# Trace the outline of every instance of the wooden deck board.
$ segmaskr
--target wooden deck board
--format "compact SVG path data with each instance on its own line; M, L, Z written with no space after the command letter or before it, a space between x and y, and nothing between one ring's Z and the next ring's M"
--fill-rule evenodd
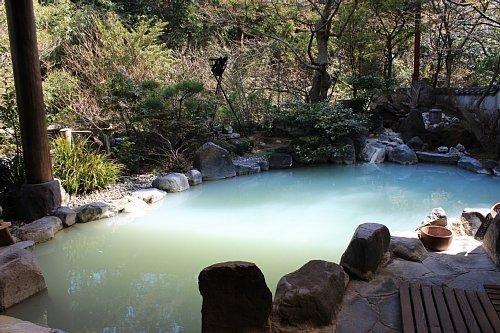
M431 333L440 333L441 331L440 325L436 309L430 286L422 286L422 293L424 304L426 314L428 321L428 326Z
M485 333L496 332L500 333L500 306L498 296L499 286L485 285L486 292L467 291L459 289L452 289L448 287L428 286L404 282L400 287L400 296L403 326L403 333L427 332L436 333L458 332Z
M420 286L416 284L411 284L410 288L411 300L413 305L416 328L417 333L426 333L428 332L426 319L420 290Z
M470 306L471 306L473 313L482 332L493 332L493 329L489 322L488 318L478 298L476 293L473 291L466 291L465 293Z
M410 295L409 283L403 282L400 287L400 301L402 310L402 314L403 332L410 332L414 333L415 329L412 309Z
M477 294L480 301L492 326L494 328L494 332L500 332L500 320L499 316L495 310L486 293L478 292Z
M443 332L453 332L454 330L452 321L449 312L447 305L444 298L442 288L436 286L432 286L432 291L436 305L437 310L439 318Z

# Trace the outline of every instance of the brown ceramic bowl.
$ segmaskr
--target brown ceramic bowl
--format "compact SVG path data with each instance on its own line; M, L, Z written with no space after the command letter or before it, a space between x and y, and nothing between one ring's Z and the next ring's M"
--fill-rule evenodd
M425 247L430 250L435 251L444 251L448 249L451 244L453 236L451 230L444 227L438 226L427 226L420 229L419 237Z
M496 203L496 204L492 206L491 210L491 214L494 219L498 213L499 215L500 211L500 202Z

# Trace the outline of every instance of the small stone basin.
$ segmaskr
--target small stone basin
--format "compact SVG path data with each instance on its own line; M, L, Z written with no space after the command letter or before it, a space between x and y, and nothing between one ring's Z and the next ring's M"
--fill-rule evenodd
M428 226L421 228L419 237L425 247L430 250L435 251L444 251L448 249L451 244L453 238L451 230L444 227L438 226Z

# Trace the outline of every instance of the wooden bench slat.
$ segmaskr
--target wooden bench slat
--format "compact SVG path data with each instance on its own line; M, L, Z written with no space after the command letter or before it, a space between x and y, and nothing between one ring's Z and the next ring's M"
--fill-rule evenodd
M420 286L416 284L411 284L410 289L411 298L413 306L417 331L417 333L428 333L426 318L420 291Z
M400 286L400 300L402 313L403 333L414 333L415 329L412 309L410 297L410 291L408 282L403 282Z
M468 332L463 318L462 317L461 312L454 294L452 289L447 287L443 287L444 296L448 305L450 314L456 331L460 333L464 332Z
M453 332L454 330L450 315L448 311L448 308L443 296L443 292L442 288L433 285L432 290L441 326L444 332Z
M493 329L489 322L488 318L475 292L473 291L466 291L465 293L474 315L480 328L481 328L482 332L493 332Z
M500 290L500 285L496 285L486 284L484 286L485 289L489 289Z
M489 294L496 294L500 295L500 290L491 289L485 288L485 291Z
M489 321L494 329L494 332L500 332L500 319L493 306L489 299L487 294L482 292L478 292L477 295L482 305L489 320Z
M424 303L425 311L428 321L428 325L431 333L440 333L441 331L440 325L434 301L431 290L430 286L422 286L422 294Z
M500 294L489 293L489 298L493 300L500 300Z
M464 290L457 289L453 289L464 318L467 326L470 332L475 333L480 333L480 329L477 323L471 308L469 304Z

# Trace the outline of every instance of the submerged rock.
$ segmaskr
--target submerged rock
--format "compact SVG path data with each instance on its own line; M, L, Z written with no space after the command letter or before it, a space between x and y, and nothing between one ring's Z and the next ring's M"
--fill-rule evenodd
M206 268L199 274L198 280L200 292L203 298L202 311L202 332L213 332L228 333L249 331L254 332L263 332L268 330L268 321L272 306L272 295L266 284L264 276L260 270L255 264L246 262L227 262L213 265Z
M405 260L417 262L421 262L427 258L428 252L425 248L422 243L418 238L400 237L392 236L390 246L391 250L395 256Z
M293 161L292 156L288 154L284 153L273 153L269 158L268 160L270 169L284 169L292 167Z
M405 165L418 163L418 159L416 154L415 153L411 148L404 144L402 144L388 151L388 159L389 161Z
M489 171L484 168L480 162L476 159L469 156L462 156L458 161L457 165L461 168L466 170L480 174L489 174Z
M77 214L76 221L78 223L85 223L101 219L112 217L118 214L118 209L113 205L103 202L96 202L85 205L79 207L75 210Z
M35 256L30 250L17 246L17 248L4 250L0 254L0 309L5 309L17 304L47 288L43 274Z
M140 199L149 204L152 204L161 200L167 195L167 192L154 188L151 188L147 189L143 189L132 192L130 196Z
M390 234L388 228L382 224L374 223L365 223L358 226L346 250L341 257L341 266L350 274L364 280L370 280L382 262L383 258L389 247L390 241Z
M417 151L416 153L419 161L422 162L432 163L443 164L449 164L456 165L460 157L458 154L448 153L445 154L428 152L419 152Z
M170 173L170 174L158 176L153 182L152 185L155 188L171 193L177 192L181 192L186 190L190 187L188 179L184 174L180 173Z
M225 149L211 142L206 143L195 152L194 165L203 175L203 180L215 180L236 177L236 169L232 162L229 152Z
M41 243L45 242L54 238L57 232L63 229L63 224L61 220L57 217L53 216L48 216L35 221L25 225L19 228L19 234L21 239L25 241L31 240L37 243Z
M193 169L186 172L186 176L188 180L190 186L196 186L202 183L203 179L201 172L195 169Z
M76 212L72 209L68 207L60 207L52 214L55 216L59 218L62 222L64 227L69 227L75 224L76 222Z
M320 327L330 325L334 319L339 310L349 279L348 275L344 272L343 268L337 264L320 260L314 260L309 262L296 271L288 274L281 278L277 286L274 302L274 315L281 325L287 326L304 327Z

